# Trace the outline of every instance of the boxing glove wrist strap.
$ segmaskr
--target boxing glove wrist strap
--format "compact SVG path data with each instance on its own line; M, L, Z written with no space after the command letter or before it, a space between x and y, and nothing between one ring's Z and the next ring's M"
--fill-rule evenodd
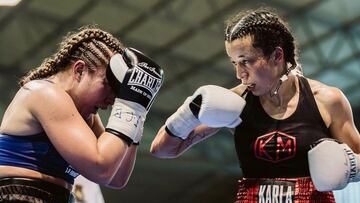
M110 128L106 128L105 131L114 135L120 138L121 139L129 146L132 144L133 144L133 140L129 137L120 132L117 131Z
M108 123L106 127L106 131L115 135L121 138L127 142L127 144L138 143L140 141L142 134L144 121L146 117L147 112L145 108L141 105L136 103L116 98L109 118Z
M173 137L180 138L180 137L172 133L167 126L165 126L165 130L167 134ZM186 138L182 138L180 139L184 139Z
M193 99L192 97L188 97L185 101L183 105L179 107L179 109L167 119L165 124L166 126L165 130L169 133L168 134L182 139L185 140L193 129L199 125L200 125L200 121L194 116L190 109L189 105L190 103Z

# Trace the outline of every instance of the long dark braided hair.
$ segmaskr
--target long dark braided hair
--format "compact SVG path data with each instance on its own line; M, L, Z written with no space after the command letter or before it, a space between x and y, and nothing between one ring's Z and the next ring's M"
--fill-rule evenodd
M272 12L267 8L261 8L254 11L249 11L241 12L234 16L230 18L225 22L226 26L225 31L225 39L228 43L236 39L244 37L248 35L253 36L253 47L262 49L264 56L268 58L272 54L276 47L280 47L284 50L284 54L285 62L290 64L290 68L286 71L289 71L297 67L301 70L301 68L297 62L297 55L298 51L295 42L295 40L289 28L285 22L276 14Z
M79 29L79 31L74 33L69 32L60 44L60 46L57 52L44 60L40 66L29 71L26 75L22 77L19 83L21 87L31 80L47 78L61 71L66 69L67 66L76 60L79 59L83 60L89 67L90 71L94 71L96 67L102 66L106 67L109 62L110 58L112 52L116 52L121 53L124 48L121 42L109 33L94 26L87 26Z

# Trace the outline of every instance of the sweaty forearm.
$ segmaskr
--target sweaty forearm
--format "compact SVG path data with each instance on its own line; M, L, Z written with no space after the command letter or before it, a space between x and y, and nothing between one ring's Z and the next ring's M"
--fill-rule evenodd
M182 142L178 150L179 151L179 155L194 145L200 142L217 133L220 129L221 128L211 128L204 125L200 125L192 131L188 138L183 141Z
M161 158L175 158L179 156L188 149L192 146L209 137L213 135L220 130L217 128L211 128L204 125L200 125L190 132L190 133L185 140L183 140L177 137L172 136L167 133L164 126L160 129L157 135L152 143L150 151L155 156Z
M81 160L75 161L73 165L76 169L82 169L77 171L90 180L94 182L98 183L102 185L106 185L110 182L120 165L127 153L128 149L127 143L110 133L104 132L97 140L96 147L96 151L88 152L84 152L84 155L88 153L90 154L85 156L88 156L92 158L87 161Z
M121 163L120 166L109 184L108 183L107 187L119 189L125 187L130 177L134 167L136 159L137 148L139 148L135 145L132 145L127 151L124 158Z
M150 152L155 156L161 158L174 158L178 155L177 154L178 149L181 144L182 140L179 138L171 136L166 132L165 127L166 126L162 126L159 130L156 136L151 145Z

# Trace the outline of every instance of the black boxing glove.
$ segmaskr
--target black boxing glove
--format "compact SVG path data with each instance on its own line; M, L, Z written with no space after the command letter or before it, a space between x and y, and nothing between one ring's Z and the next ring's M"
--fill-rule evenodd
M126 141L129 145L132 143L138 144L142 136L144 122L146 118L146 115L152 104L163 82L164 74L160 66L151 59L136 49L130 48L126 48L122 54L116 54L111 57L109 65L107 69L106 76L116 95L116 98L109 119L106 129L106 131L112 133Z
M159 65L150 58L145 55L139 51L133 48L126 48L122 54L116 54L111 58L109 66L111 66L107 70L107 78L111 86L117 95L117 98L123 99L129 101L135 102L145 107L148 111L156 95L162 84L164 76L163 71Z

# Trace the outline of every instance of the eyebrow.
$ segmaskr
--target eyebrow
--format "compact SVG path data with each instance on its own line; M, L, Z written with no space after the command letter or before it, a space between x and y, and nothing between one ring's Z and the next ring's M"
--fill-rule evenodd
M236 57L238 58L245 58L247 56L243 55L239 55L239 56ZM229 56L227 57L231 60L233 59Z

